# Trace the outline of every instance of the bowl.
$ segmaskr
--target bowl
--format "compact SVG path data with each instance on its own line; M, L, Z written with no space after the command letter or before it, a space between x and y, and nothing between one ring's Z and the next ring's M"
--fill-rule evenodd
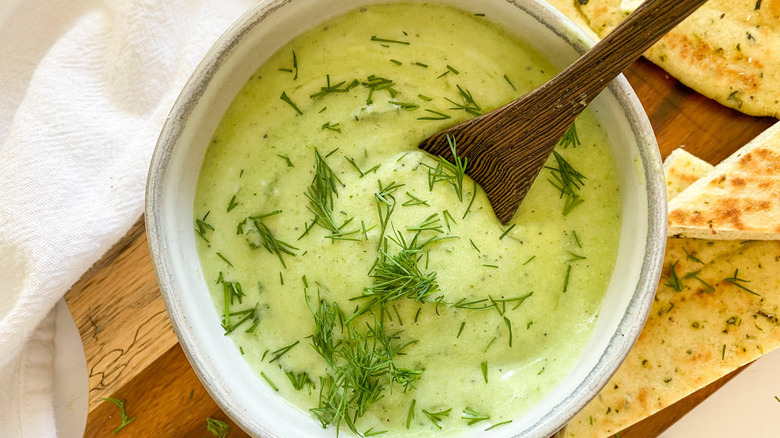
M163 128L151 164L147 188L146 224L151 254L171 322L185 352L202 383L219 406L250 435L266 437L334 437L334 429L322 429L317 421L273 392L246 363L230 338L223 336L219 319L201 271L193 228L193 202L198 174L211 136L233 98L254 71L277 50L298 35L324 21L361 6L393 2L386 0L272 0L262 2L245 14L216 42L184 87ZM650 307L661 269L666 233L666 203L662 167L653 132L638 100L626 80L621 75L590 105L608 135L616 161L622 197L622 221L617 262L590 339L571 372L538 403L505 426L478 435L487 437L548 437L563 427L603 387L622 362L639 335ZM564 68L592 45L592 41L570 21L540 0L433 0L467 11L482 13L524 39L558 68Z

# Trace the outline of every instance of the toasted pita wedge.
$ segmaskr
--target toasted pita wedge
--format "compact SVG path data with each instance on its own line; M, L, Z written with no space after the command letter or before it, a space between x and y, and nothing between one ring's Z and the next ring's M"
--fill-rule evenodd
M669 205L669 235L695 238L737 240L780 240L780 123L777 123L714 168L705 176L680 193Z
M757 241L749 242L679 238L669 238L664 263L664 269L648 319L636 344L617 372L597 396L570 422L565 431L566 438L606 438L665 408L736 369L779 347L780 337L780 241ZM666 175L672 186L681 187L705 173L707 166L686 157L687 153L681 152L667 159Z
M666 178L667 196L667 200L670 201L691 184L711 170L713 166L705 161L698 158L681 148L677 148L668 155L664 162L664 166Z

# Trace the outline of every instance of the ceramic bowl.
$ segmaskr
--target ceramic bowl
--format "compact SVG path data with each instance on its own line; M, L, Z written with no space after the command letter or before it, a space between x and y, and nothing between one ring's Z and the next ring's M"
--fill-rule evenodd
M151 165L147 189L146 224L151 254L170 319L185 352L200 379L217 404L249 434L262 437L335 437L334 428L323 429L309 414L292 406L269 388L246 363L229 337L224 336L220 321L202 275L193 228L193 204L196 181L209 140L228 105L253 72L277 50L303 32L328 19L364 5L391 2L387 0L265 0L244 15L217 41L184 87L162 131ZM571 372L537 404L509 424L477 435L488 437L548 437L556 432L593 398L617 369L639 335L652 301L660 272L666 237L666 202L661 161L651 127L636 96L622 75L590 105L608 135L617 163L622 196L622 228L617 263L590 340ZM540 0L429 0L485 15L519 35L560 69L568 65L592 45L592 41L571 22Z

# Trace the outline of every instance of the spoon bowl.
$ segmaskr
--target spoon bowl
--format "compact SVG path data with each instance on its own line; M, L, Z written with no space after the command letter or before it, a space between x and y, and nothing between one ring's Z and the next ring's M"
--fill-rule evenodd
M455 161L454 153L467 160L466 173L483 188L500 222L507 225L558 142L578 116L601 91L627 67L671 29L702 5L707 0L647 0L618 27L566 69L538 88L499 108L435 134L421 143L418 148L451 161ZM562 196L568 190L573 192L575 188L563 182L560 186Z

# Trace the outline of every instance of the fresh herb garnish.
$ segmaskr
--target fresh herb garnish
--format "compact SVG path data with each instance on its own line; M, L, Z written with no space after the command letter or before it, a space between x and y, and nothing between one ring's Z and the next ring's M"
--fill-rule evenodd
M274 356L269 362L269 363L273 363L275 361L279 360L282 356L286 354L293 348L298 345L300 341L295 341L295 342L270 353Z
M502 232L503 233L499 236L499 240L501 240L514 228L516 224L512 224L512 225Z
M284 159L287 165L287 167L294 167L294 166L289 157L286 155L277 154L278 157Z
M329 75L326 75L326 86L320 88L320 91L309 96L313 99L317 99L327 95L331 93L345 93L358 85L359 85L359 80L355 79L348 83L346 81L342 81L335 84L331 84Z
M490 417L487 415L479 413L475 411L469 407L466 407L463 411L461 415L461 419L466 420L468 425L470 426L476 423L483 421L489 420Z
M477 194L477 184L475 180L473 183L472 197L461 219L465 219L468 214L469 213Z
M227 207L227 211L228 213L235 208L238 204L236 201L236 198L237 194L234 194L230 200L229 203Z
M577 134L576 126L574 121L569 127L557 144L561 145L565 149L571 146L575 148L581 145L581 142Z
M309 393L311 395L311 390L315 388L315 384L311 379L306 372L296 373L292 371L285 371L285 375L289 378L293 387L296 391L299 391L306 387Z
M472 115L476 116L481 115L481 107L475 102L471 92L464 88L459 85L457 85L458 92L460 97L463 101L463 103L458 103L448 98L444 98L455 106L448 109L455 110L459 110L464 111Z
M345 240L357 240L357 238L347 236L359 233L358 228L351 231L342 231L351 222L353 218L349 218L339 225L333 216L333 209L334 195L338 197L338 186L341 182L315 147L315 176L305 195L309 200L309 206L306 207L314 214L311 226L307 226L305 232L298 238L300 239L306 235L314 224L316 224L332 233L326 236L326 238Z
M565 198L563 210L563 215L566 216L576 207L584 201L578 193L584 184L586 177L577 171L557 152L553 150L553 155L557 163L557 167L544 166L551 171L550 173L553 179L547 179L560 193L560 198Z
M754 295L761 296L761 295L749 289L740 283L749 283L750 281L738 277L738 269L736 269L733 277L727 278L723 280L727 282Z
M363 86L369 89L369 94L366 103L369 105L373 103L373 95L376 91L385 90L389 93L391 98L395 98L399 93L394 87L395 84L392 80L374 75L370 75L365 82L361 82Z
M515 86L506 74L503 77L508 84L512 87L512 89L516 91L517 90Z
M459 200L463 201L463 182L467 166L467 158L461 158L457 153L457 148L456 141L448 135L446 137L451 152L453 156L453 163L447 160L441 156L437 157L437 163L435 167L423 164L428 170L428 180L429 190L432 191L435 185L440 182L447 182L452 186Z
M220 258L230 267L234 267L232 263L222 254L220 252L216 252L216 255Z
M444 417L448 417L452 409L448 407L448 409L435 412L430 412L424 409L422 411L428 418L438 429L442 429L440 423Z
M118 407L120 411L121 420L121 424L115 428L111 433L116 434L125 427L134 421L136 417L128 418L126 411L125 404L125 400L121 400L110 397L105 398L101 398L101 400L107 401L112 403Z
M706 287L703 291L705 293L712 292L716 289L699 277L699 273L701 272L701 269L696 271L686 274L685 277L686 279L693 278L697 280L699 282Z
M214 419L210 417L206 419L206 427L207 431L211 433L214 437L219 438L226 438L231 428L229 424L220 420Z
M487 361L483 361L482 363L481 361L481 368L484 381L487 385L488 381L488 363Z
M418 117L417 120L434 120L432 121L446 120L451 118L452 117L448 115L438 111L430 109L426 109L424 110L434 115L430 116Z
M271 230L265 223L262 218L274 214L279 214L274 212L270 214L250 217L250 224L255 227L245 232L246 237L251 249L256 249L260 247L265 248L268 252L277 256L283 267L287 268L283 256L284 255L296 256L295 251L299 249L284 241L277 239Z
M415 206L419 205L430 206L427 202L415 196L409 192L406 192L406 194L410 199L403 203L402 206Z
M341 128L339 123L331 124L330 122L326 122L326 123L322 125L322 130L327 130L325 129L339 133L341 133Z
M283 92L280 98L283 101L292 107L299 115L300 115L304 114L302 112L295 103L293 103L291 99L286 95L286 92Z
M394 40L393 39L381 38L374 35L374 36L371 37L371 41L386 43L398 44L405 45L410 45L410 43L406 41Z
M419 108L419 105L415 103L407 102L403 102L395 100L390 100L387 102L402 109L407 111L411 111L416 109Z
M680 292L683 290L683 286L682 282L678 276L676 272L676 267L679 261L675 261L670 268L669 280L664 284L678 292Z
M506 421L494 424L489 427L484 430L487 431L488 431L496 427L511 423L512 421L513 420L509 420L507 421Z
M279 390L278 386L263 372L261 370L261 375L272 388L273 390L278 392Z
M416 399L413 399L410 405L410 407L407 415L406 424L406 428L409 429L410 427L411 422L414 418L415 414L415 411Z
M196 227L195 231L202 239L208 243L210 243L208 239L205 236L207 230L214 231L214 227L206 222L205 222L210 212L209 210L202 219L197 219L195 220L197 228Z

